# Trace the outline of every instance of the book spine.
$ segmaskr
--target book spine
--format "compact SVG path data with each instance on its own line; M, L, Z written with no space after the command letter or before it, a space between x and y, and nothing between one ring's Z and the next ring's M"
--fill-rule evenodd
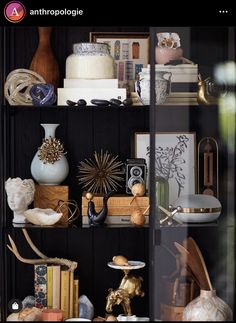
M114 88L118 88L118 79L93 79L95 80L89 79L64 79L64 88Z
M174 83L197 83L198 81L198 75L196 74L172 74L171 78L171 82Z
M185 82L179 83L181 82L171 82L171 92L197 92L198 90L198 86L197 82Z
M105 223L109 225L128 225L126 224L130 225L131 224L130 220L130 216L128 215L124 216L110 216L106 217ZM83 216L82 219L82 223L83 225L87 225L89 224L89 220L87 216ZM149 222L149 216L145 216L145 224L148 224Z
M61 306L60 306L64 313L64 318L65 320L69 318L69 291L70 279L70 275L69 271L61 271Z
M73 290L74 288L73 297L73 317L78 317L79 315L79 306L78 302L79 296L79 281L78 279L74 279Z
M52 266L53 270L53 309L60 309L60 300L61 280L61 276L60 271L61 273L61 267L59 266Z
M52 309L53 307L53 270L52 266L48 266L47 269L47 307L48 309Z
M146 210L147 206L145 207L142 206L142 207L135 205L130 205L132 206L108 207L108 216L122 216L122 215L126 216L131 214L132 212L133 211L138 208L143 212ZM82 207L82 216L87 216L88 207ZM102 207L100 206L96 206L95 204L95 209L98 208L98 209ZM148 215L148 212L147 213Z
M108 208L111 207L116 207L121 206L119 207L125 206L129 206L131 201L132 201L131 207L132 206L140 206L147 207L149 204L149 198L148 196L136 197L133 201L133 196L113 196L115 197L110 197L108 201ZM103 197L101 196L96 196L96 194L93 198L93 202L98 206L103 206ZM88 205L88 201L84 195L82 198L82 204L83 206L87 206Z
M40 308L47 307L47 265L35 265L34 268L34 285L35 303L35 307Z
M80 99L84 99L87 103L89 105L94 105L92 104L91 104L91 100L96 98L97 99L110 100L111 98L115 98L120 100L122 101L127 98L126 97L126 89L122 88L112 89L114 88L58 88L57 91L57 97L58 101L57 104L60 105L67 105L66 101L69 100L76 102Z
M73 316L73 312L74 302L73 304L74 299L73 295L74 291L74 272L70 272L70 285L69 290L70 288L69 295L69 318L72 318Z

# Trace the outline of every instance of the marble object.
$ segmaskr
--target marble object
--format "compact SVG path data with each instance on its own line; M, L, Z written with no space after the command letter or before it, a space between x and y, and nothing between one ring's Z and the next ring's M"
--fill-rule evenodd
M155 84L156 100L156 104L163 104L166 100L167 97L170 93L171 76L172 74L171 72L161 71L156 71L155 78ZM136 91L140 96L141 100L144 105L149 105L150 103L150 69L146 68L139 73L139 78L140 78L136 83Z
M92 303L90 301L86 295L81 295L79 298L79 318L83 318L87 319L92 320L94 316L94 307Z
M24 212L24 214L27 220L31 223L37 225L53 225L57 223L61 218L63 214L64 213L58 213L53 210L49 208L45 209L37 208L33 208L35 209L30 209Z
M44 160L40 160L39 151L37 151L32 161L31 166L31 173L33 177L39 184L44 185L58 185L62 183L67 176L69 171L69 166L66 158L64 153L58 154L56 150L54 153L58 155L58 159L54 162L47 162ZM60 124L41 124L45 131L45 141L46 139L50 140L55 138L55 133L56 129ZM52 155L52 151L50 150L48 155ZM44 144L38 149L41 150Z
M114 60L109 53L109 46L105 43L78 43L73 45L73 52L66 60L66 79L74 79L76 78L81 79L113 79L114 77L115 65Z
M233 316L231 308L226 304L223 300L216 296L216 290L201 290L200 296L196 298L187 305L184 310L183 315L183 321L233 321Z
M35 190L35 185L33 180L31 179L26 179L22 180L22 179L18 177L16 178L8 178L8 179L5 183L5 189L7 194L7 198L8 204L10 208L13 212L14 214L13 223L27 223L27 221L24 215L24 213L28 208L29 205L33 202Z

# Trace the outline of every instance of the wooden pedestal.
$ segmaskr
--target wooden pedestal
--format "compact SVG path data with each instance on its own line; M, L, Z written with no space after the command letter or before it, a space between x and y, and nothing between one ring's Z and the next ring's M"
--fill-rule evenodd
M54 210L58 207L58 203L60 200L64 201L68 201L69 195L69 187L67 186L55 185L36 185L36 189L34 199L34 207L37 208L50 208ZM62 213L63 211L63 215L61 219L58 223L63 224L67 223L68 215L68 210L67 208L63 208Z

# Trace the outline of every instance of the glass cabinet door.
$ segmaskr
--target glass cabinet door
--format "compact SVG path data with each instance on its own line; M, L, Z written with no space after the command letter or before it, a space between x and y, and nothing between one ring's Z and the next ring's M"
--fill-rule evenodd
M145 90L150 89L147 95L150 102L150 134L141 134L137 144L138 148L149 160L149 184L151 200L150 239L150 315L153 320L169 321L192 320L200 321L233 320L235 305L235 139L235 115L236 107L235 86L236 76L235 53L235 27L175 27L154 27L150 28L151 48L150 66L142 71L140 84L141 90L141 97L146 95Z

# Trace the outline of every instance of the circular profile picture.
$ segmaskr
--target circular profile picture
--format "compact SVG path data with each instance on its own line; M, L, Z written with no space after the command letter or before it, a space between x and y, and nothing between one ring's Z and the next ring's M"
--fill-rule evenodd
M26 10L24 5L21 2L17 1L12 1L8 3L7 3L4 9L4 14L6 19L11 22L13 23L17 23L23 20L26 14Z

